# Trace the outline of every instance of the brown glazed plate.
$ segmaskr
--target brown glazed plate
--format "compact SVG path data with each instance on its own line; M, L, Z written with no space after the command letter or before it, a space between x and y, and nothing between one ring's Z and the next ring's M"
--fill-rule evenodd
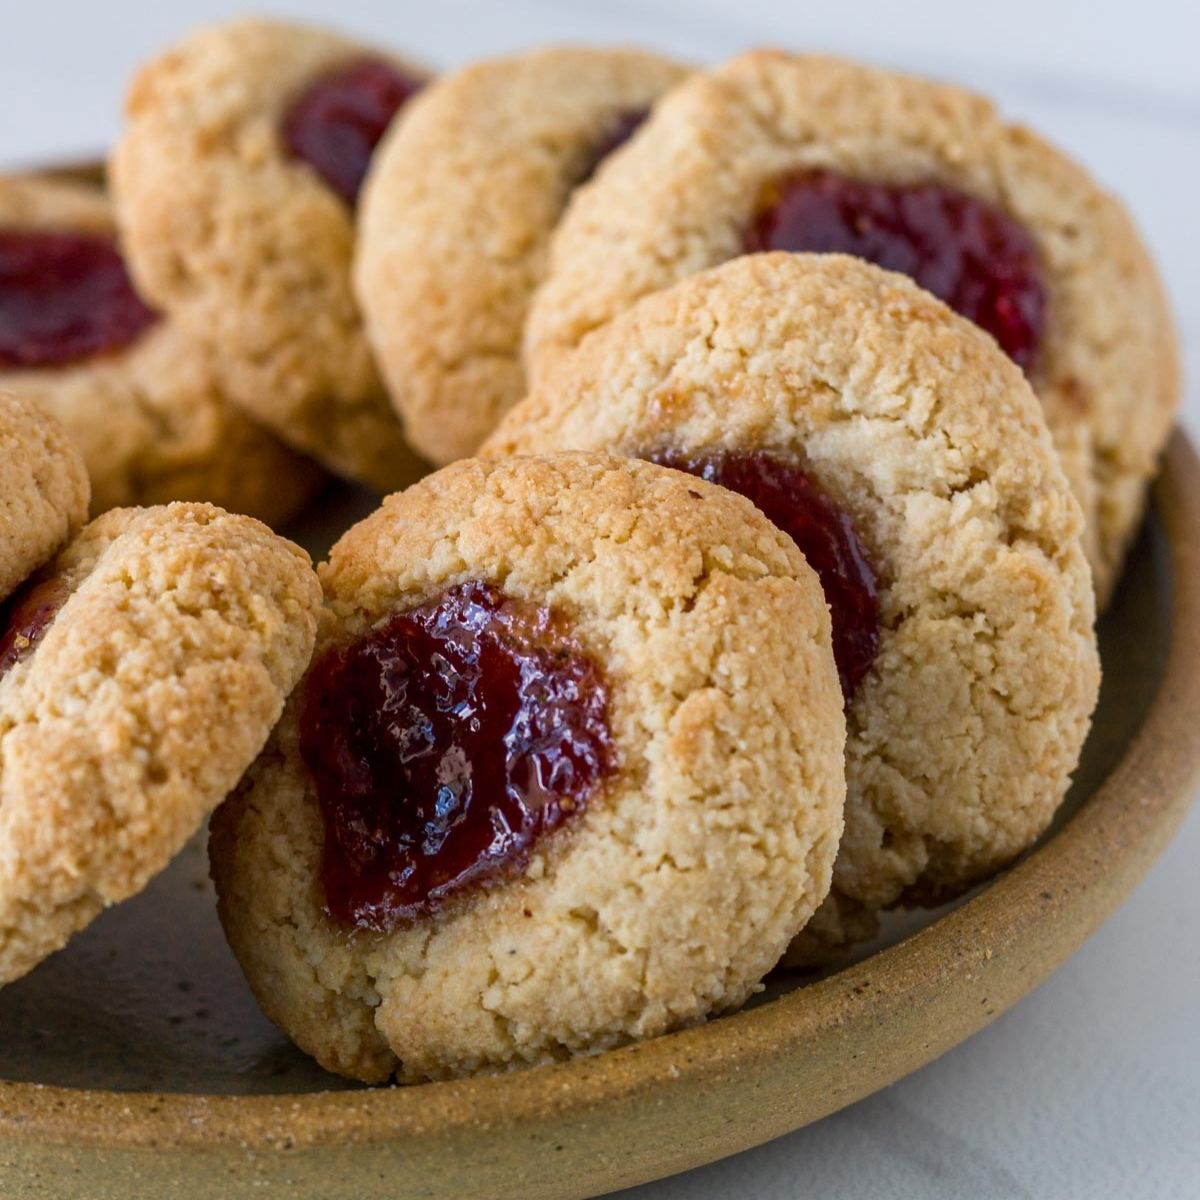
M481 1197L490 1200L586 1197L671 1174L746 1149L836 1111L927 1063L987 1024L1048 976L1119 904L1164 848L1190 804L1200 764L1200 463L1185 436L1176 433L1122 587L1100 630L1105 677L1097 718L1071 795L1052 831L1019 864L951 909L894 920L880 941L823 978L780 975L750 1007L708 1025L588 1059L460 1082L368 1090L326 1075L261 1017L219 931L199 838L141 897L108 912L70 946L0 993L0 1200L285 1197L289 1200L377 1200L384 1197ZM317 556L374 501L338 488L313 508L322 516L290 531Z

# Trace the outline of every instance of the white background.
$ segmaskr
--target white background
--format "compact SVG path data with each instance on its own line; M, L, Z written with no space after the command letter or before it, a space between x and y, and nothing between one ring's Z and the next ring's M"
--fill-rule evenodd
M684 1200L712 1196L761 1200L884 1200L1137 1197L1200 1198L1200 912L1196 864L1200 859L1200 805L1167 853L1125 907L1051 981L971 1041L903 1082L813 1127L709 1168L626 1193L633 1200ZM638 41L700 59L718 59L748 45L768 43L841 52L960 80L996 95L1008 112L1032 123L1084 161L1130 203L1160 261L1176 306L1190 383L1184 421L1200 432L1200 4L1165 0L1079 3L946 0L847 0L827 5L746 0L639 0L496 3L293 0L255 7L336 24L448 66L484 54L557 38ZM122 82L135 63L194 22L234 13L243 6L212 0L90 0L76 4L0 2L0 163L15 164L94 152L108 144L117 127Z

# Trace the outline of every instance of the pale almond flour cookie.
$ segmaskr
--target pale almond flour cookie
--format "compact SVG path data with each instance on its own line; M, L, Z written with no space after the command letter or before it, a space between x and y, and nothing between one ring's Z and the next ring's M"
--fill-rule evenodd
M833 643L848 703L846 824L831 895L814 931L825 944L860 939L880 908L949 898L1010 862L1044 830L1066 791L1088 729L1099 680L1090 576L1080 543L1082 523L1030 386L992 339L905 278L841 255L762 254L739 258L644 299L584 340L578 352L554 365L484 447L484 455L604 449L686 467L747 494L794 537L822 578L833 614Z
M421 481L346 534L322 570L327 607L314 666L246 783L214 816L210 853L224 928L265 1013L328 1069L367 1081L443 1078L567 1058L691 1024L744 1001L825 896L842 823L844 722L821 587L794 546L743 499L677 472L602 455L564 455L490 463L465 460Z
M965 90L838 61L765 51L744 55L677 88L595 186L577 195L553 240L548 278L534 301L527 334L533 372L638 298L748 250L847 251L908 274L990 331L1023 367L1041 400L1066 472L1087 520L1085 543L1101 605L1109 598L1179 401L1179 368L1169 312L1155 270L1126 212L1079 167L1026 129L1005 123L989 102Z
M234 785L262 747L291 689L310 660L321 590L305 554L258 523L206 505L176 504L161 508L113 510L89 524L8 608L0 635L0 984L11 983L112 904L135 894L166 864Z
M371 360L349 281L354 232L353 200L376 138L424 77L417 69L323 31L271 21L244 20L199 31L140 70L128 94L126 130L111 161L121 232L136 282L149 300L207 344L230 397L280 437L339 473L386 492L405 484L420 473Z
M0 387L24 396L61 421L83 454L91 479L93 512L115 507L182 500L205 501L279 525L296 513L325 477L315 464L289 450L225 399L214 374L211 353L170 321L160 319L134 293L114 242L115 230L110 204L99 187L33 178L0 178Z
M636 50L557 47L471 65L430 85L377 151L363 196L356 261L356 291L377 360L412 444L431 461L442 463L471 454L505 411L524 394L520 345L529 298L544 273L547 241L573 190L590 178L605 158L632 134L661 94L685 77L684 66Z
M9 595L25 578L44 563L80 528L86 518L89 499L88 474L81 458L63 427L28 402L0 391L0 601Z

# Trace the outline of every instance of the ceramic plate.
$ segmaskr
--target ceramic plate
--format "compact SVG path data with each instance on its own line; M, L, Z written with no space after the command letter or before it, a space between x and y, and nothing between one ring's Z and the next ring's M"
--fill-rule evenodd
M1108 916L1166 845L1189 804L1200 758L1194 719L1200 700L1200 467L1183 435L1176 435L1122 588L1100 629L1105 678L1097 720L1074 789L1055 827L1021 863L950 910L898 919L857 960L822 978L781 975L751 1007L702 1027L589 1059L459 1083L376 1089L348 1085L309 1062L261 1017L219 932L200 839L139 897L107 913L61 953L0 993L0 1196L110 1200L150 1197L370 1200L386 1197L585 1197L683 1170L754 1145L839 1109L928 1062L982 1027L1040 982ZM320 515L290 532L320 557L337 534L375 504L361 493L336 488L313 509Z

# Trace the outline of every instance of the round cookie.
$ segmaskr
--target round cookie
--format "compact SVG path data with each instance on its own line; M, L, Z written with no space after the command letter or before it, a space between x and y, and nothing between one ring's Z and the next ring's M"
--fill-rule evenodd
M61 425L26 401L0 391L0 601L9 595L27 576L48 560L63 543L75 534L86 518L89 499L88 475L82 459Z
M1087 732L1099 681L1090 576L1080 543L1082 522L1031 390L1020 372L987 335L903 277L842 255L746 255L639 301L547 370L532 394L512 411L483 450L484 456L598 449L683 463L746 491L795 536L822 576L833 611L833 637L847 691L847 819L830 897L817 928L824 943L861 939L877 909L950 897L1011 861L1043 831L1066 791Z
M660 107L625 154L570 206L552 242L548 277L531 307L527 347L533 371L640 297L753 248L857 252L884 266L909 272L961 310L983 307L979 314L1028 368L1086 522L1085 544L1101 606L1110 595L1179 401L1179 367L1168 308L1154 268L1126 212L1079 167L1026 129L1005 123L989 102L965 90L834 60L758 51L687 81ZM988 272L988 254L1004 254L991 281L972 276Z
M793 545L739 497L676 472L604 455L561 455L490 463L464 459L412 487L346 534L321 570L327 606L314 667L246 783L213 817L210 856L226 933L266 1014L327 1068L363 1080L443 1078L565 1058L690 1024L744 1001L825 896L842 823L844 723L821 587ZM458 876L441 869L442 838L496 813L486 789L509 788L501 829L522 830L548 812L557 816L491 875L426 903L391 880L468 878L476 859L455 860ZM521 703L506 708L497 648L522 611L541 632L540 649L523 660ZM387 726L388 750L379 749L330 681L343 674ZM423 849L391 857L376 837L367 857L355 831L399 828L410 821ZM345 786L380 806L366 813L331 786L330 762L347 772ZM359 891L373 870L387 871L390 908ZM381 670L413 710L375 700ZM486 688L462 694L478 663L487 666ZM401 754L423 777L388 775ZM345 845L356 847L361 874L347 874ZM467 636L464 612L490 615ZM512 787L535 799L524 817Z
M544 271L548 239L570 196L635 129L661 94L684 78L686 68L655 55L634 50L557 47L474 64L436 81L415 102L378 150L363 196L355 270L356 291L375 356L412 444L431 461L442 463L471 454L505 411L525 393L519 348L529 300Z
M321 30L272 21L243 20L200 30L141 69L128 94L126 131L113 152L111 172L122 236L135 280L148 299L210 347L225 390L238 405L284 440L341 474L385 492L404 485L421 472L375 370L350 288L355 215L349 199L379 134L400 102L425 78L415 69Z
M320 604L320 588L305 553L248 517L232 516L206 504L174 504L162 508L112 510L89 524L6 610L0 649L0 984L11 982L64 943L109 905L135 894L162 869L236 783L260 750L311 654Z
M205 501L279 525L297 512L325 477L318 467L285 447L226 400L214 376L211 354L172 322L159 319L135 296L113 244L115 230L110 204L100 189L88 185L33 178L0 178L0 387L24 396L61 421L82 453L91 479L93 510L182 500ZM105 308L116 315L105 323Z

